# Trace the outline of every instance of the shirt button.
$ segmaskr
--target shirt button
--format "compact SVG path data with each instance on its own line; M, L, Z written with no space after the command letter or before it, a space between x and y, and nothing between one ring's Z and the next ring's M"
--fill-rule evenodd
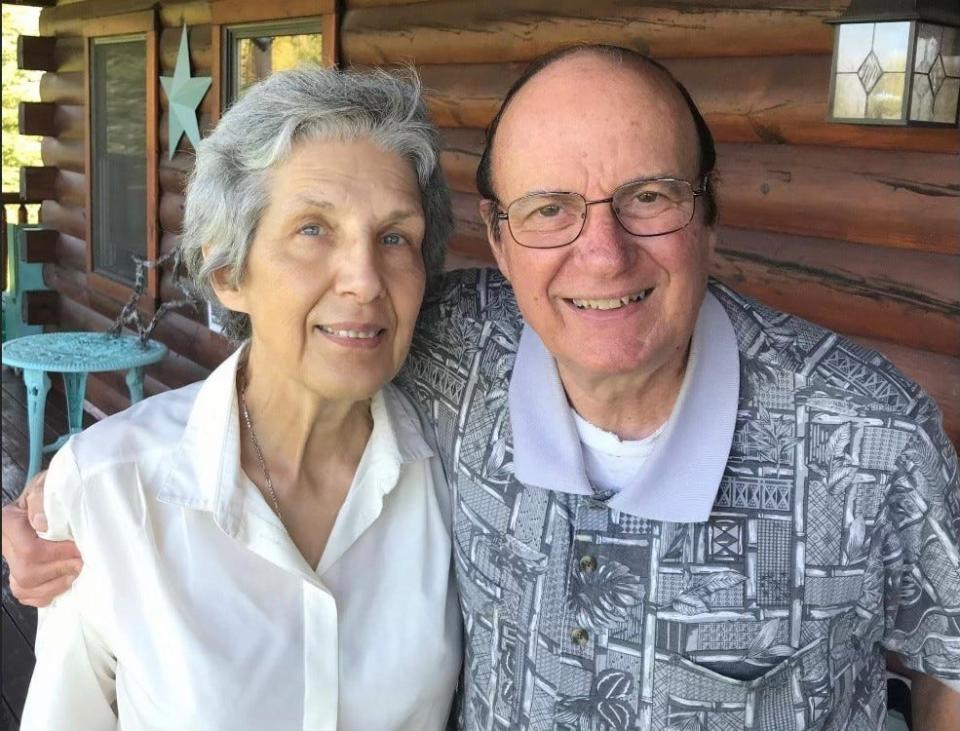
M571 639L572 643L581 647L585 647L589 640L589 635L586 629L580 628L575 628L571 633Z
M587 555L580 558L579 565L581 572L588 573L595 571L597 567L597 563L594 557Z

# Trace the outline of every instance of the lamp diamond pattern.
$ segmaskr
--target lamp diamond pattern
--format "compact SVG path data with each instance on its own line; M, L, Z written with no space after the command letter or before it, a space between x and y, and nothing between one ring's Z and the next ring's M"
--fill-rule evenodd
M884 73L874 52L871 50L867 57L861 65L857 73L865 90L869 94Z
M938 93L946 75L941 56L938 55L929 72L929 77L934 96Z

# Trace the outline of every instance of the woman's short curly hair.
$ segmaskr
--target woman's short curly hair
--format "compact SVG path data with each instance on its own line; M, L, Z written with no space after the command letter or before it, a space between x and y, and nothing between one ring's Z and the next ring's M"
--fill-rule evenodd
M180 256L199 294L217 307L226 336L239 341L250 336L249 316L222 308L212 288L212 273L225 269L225 281L232 286L240 285L244 275L248 253L260 219L269 202L268 171L285 160L297 142L309 138L336 140L368 139L410 161L417 175L426 222L423 255L428 276L440 270L453 223L449 194L440 166L440 136L428 117L416 73L412 69L390 74L384 71L340 71L312 66L276 73L254 85L223 116L214 131L199 144L194 168L188 181Z

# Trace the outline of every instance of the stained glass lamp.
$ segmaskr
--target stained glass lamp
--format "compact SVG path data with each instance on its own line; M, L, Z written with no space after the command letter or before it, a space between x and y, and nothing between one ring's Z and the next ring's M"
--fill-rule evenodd
M847 123L954 126L958 124L958 102L960 98L960 0L852 0L848 10L837 19L829 22L836 25L835 41L828 111L830 121Z

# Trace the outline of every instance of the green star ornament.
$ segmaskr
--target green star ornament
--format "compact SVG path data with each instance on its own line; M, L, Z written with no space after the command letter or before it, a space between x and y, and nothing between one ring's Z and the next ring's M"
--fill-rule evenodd
M180 139L185 132L195 150L201 139L197 121L196 109L212 83L212 77L191 77L187 28L184 24L182 31L176 64L173 77L160 76L160 81L169 101L168 156L172 159Z

